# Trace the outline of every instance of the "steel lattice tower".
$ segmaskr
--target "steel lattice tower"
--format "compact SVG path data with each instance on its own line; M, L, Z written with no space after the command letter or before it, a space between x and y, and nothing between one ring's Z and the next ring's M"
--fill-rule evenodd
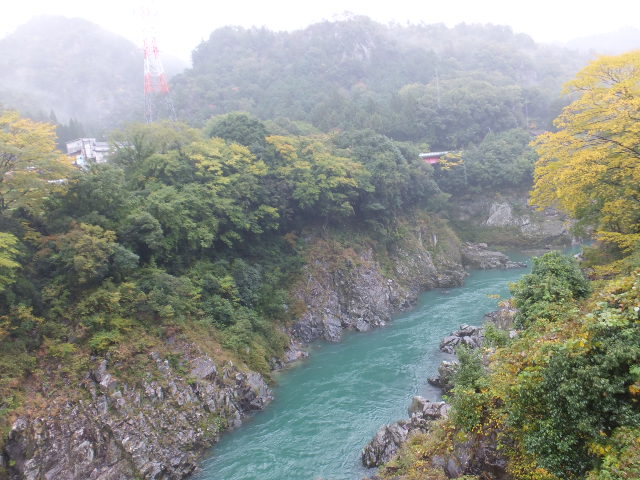
M175 121L175 112L169 96L169 87L161 60L155 34L153 32L153 25L151 8L147 8L142 11L144 19L143 23L146 28L143 41L144 59L144 84L145 118L146 122L149 123L157 119L160 106L164 103L167 108L168 114Z

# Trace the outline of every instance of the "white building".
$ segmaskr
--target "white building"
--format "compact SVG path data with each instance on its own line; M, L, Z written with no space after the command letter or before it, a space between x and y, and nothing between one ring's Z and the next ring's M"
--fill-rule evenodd
M81 167L84 167L91 163L104 163L108 160L109 150L109 146L108 142L98 141L94 138L80 138L66 143L67 150L67 154L75 158L75 164Z

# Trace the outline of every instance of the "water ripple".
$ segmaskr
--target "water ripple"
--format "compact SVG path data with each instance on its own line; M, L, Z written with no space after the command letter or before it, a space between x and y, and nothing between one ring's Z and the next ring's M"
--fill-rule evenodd
M298 367L278 376L279 385L275 389L276 400L263 412L259 413L238 430L225 436L203 463L201 472L194 480L347 480L359 479L368 473L359 463L360 452L380 426L406 416L406 410L413 395L420 394L435 400L440 399L438 390L426 384L426 377L434 373L441 360L448 357L437 349L440 339L463 323L481 323L483 314L495 308L496 301L487 296L493 294L507 295L507 285L523 274L523 270L473 272L463 288L426 292L415 309L399 316L387 327L362 334L347 334L343 342L315 348L310 359Z

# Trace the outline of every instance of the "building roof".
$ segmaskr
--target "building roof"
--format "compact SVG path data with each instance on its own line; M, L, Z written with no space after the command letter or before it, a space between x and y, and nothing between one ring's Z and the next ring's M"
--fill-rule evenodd
M432 152L420 153L419 156L421 158L426 158L441 157L451 152L449 151L443 151L439 152Z

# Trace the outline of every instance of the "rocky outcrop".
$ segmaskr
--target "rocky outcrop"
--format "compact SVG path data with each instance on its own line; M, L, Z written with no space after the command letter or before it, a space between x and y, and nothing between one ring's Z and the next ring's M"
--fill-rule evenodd
M43 411L21 416L14 422L2 453L11 478L31 480L50 479L84 480L181 479L194 471L200 454L216 442L223 430L239 426L246 415L265 406L272 398L270 389L260 374L238 370L230 361L218 363L189 343L180 346L183 354L180 365L172 365L157 352L150 353L151 365L145 379L135 385L120 380L111 371L106 360L101 361L90 373L83 385L87 396L69 401L57 396Z
M528 197L527 193L491 198L484 196L470 197L457 200L454 207L454 216L457 221L470 224L480 228L501 230L499 242L503 244L514 244L532 246L561 245L572 243L573 237L569 230L571 225L567 217L556 209L550 208L540 211L528 204Z
M290 355L297 360L300 346L318 340L339 341L344 330L366 331L383 325L397 312L412 305L420 293L428 289L461 285L467 273L462 266L485 269L526 267L525 263L513 262L503 253L489 250L486 244L461 243L450 229L442 222L428 221L423 218L406 227L406 232L386 258L384 266L376 256L372 248L366 245L357 250L319 239L309 240L314 244L310 251L309 260L303 270L303 274L293 291L296 303L304 308L297 321L289 330L290 335L297 344Z
M511 478L507 471L507 460L503 453L498 449L497 433L493 431L487 434L467 434L468 440L454 442L451 452L445 455L434 455L431 460L432 465L442 468L447 477L453 479L467 475L494 480L507 480Z
M500 252L488 250L487 243L473 243L465 242L461 248L461 252L464 265L470 267L484 270L489 269L501 269L526 268L528 264L521 262L515 262L510 260L508 256Z
M451 361L443 360L438 368L438 373L436 376L428 378L428 383L441 389L443 393L447 393L453 389L453 379L459 365L457 361Z
M442 339L440 346L440 350L446 353L454 354L457 347L461 345L465 345L471 348L477 348L483 345L484 337L484 331L482 327L474 326L463 324L458 329Z
M303 274L293 292L298 304L304 306L304 310L290 332L293 339L304 344L320 339L335 341L340 340L344 330L364 331L384 325L393 314L413 304L421 292L429 288L460 286L467 274L463 269L458 240L454 233L444 225L434 226L423 220L407 227L406 236L399 241L383 266L374 254L371 247L363 246L358 251L319 239L313 240L309 261L303 270Z
M350 252L337 264L334 259L315 259L313 263L305 267L306 282L303 287L297 290L298 301L305 306L305 311L298 322L291 328L292 337L304 343L309 343L318 339L333 341L340 340L344 329L363 331L385 324L393 311L403 303L402 293L393 280L384 277L379 266L373 259L372 250L367 250L358 255Z
M408 412L410 416L410 420L401 420L392 424L383 426L377 433L373 439L363 450L361 457L364 466L370 468L376 467L388 462L394 457L400 448L413 433L426 433L429 429L432 422L448 415L450 406L444 402L431 402L417 395L413 400Z
M497 328L505 331L509 331L511 336L514 328L514 323L517 310L507 302L505 304L500 306L498 310L489 313L484 316L486 320L494 324Z

